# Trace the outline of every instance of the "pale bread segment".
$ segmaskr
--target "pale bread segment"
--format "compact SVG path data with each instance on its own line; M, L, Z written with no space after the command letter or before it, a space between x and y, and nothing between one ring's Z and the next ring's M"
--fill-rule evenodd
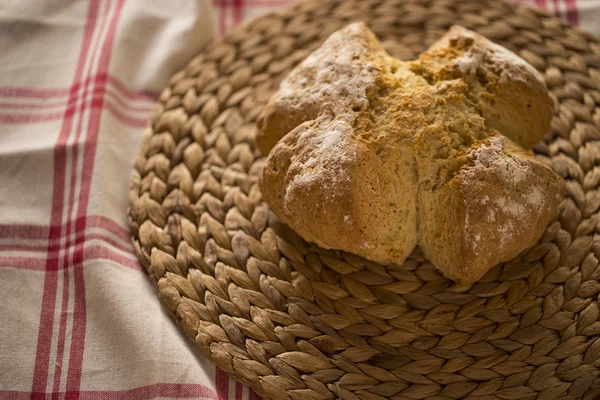
M462 167L449 183L435 190L420 190L419 245L431 262L447 276L458 282L472 282L478 280L493 266L510 259L535 243L545 229L550 219L555 216L565 191L564 181L551 170L504 136L496 135L474 144L467 155L469 162Z
M471 282L479 278L496 263L510 259L535 242L555 215L564 192L564 182L553 172L499 133L499 129L507 129L507 135L525 146L531 141L528 133L498 123L513 115L519 120L520 105L514 106L500 89L514 84L525 85L523 90L540 121L530 123L538 140L550 117L545 107L551 102L536 72L509 57L489 42L462 28L455 28L416 62L400 62L385 53L370 30L363 24L353 24L330 36L320 49L293 70L269 103L260 119L258 142L263 151L270 151L260 183L263 196L278 216L305 239L322 247L344 250L381 263L402 263L418 242L424 252L445 275L460 282ZM466 68L459 63L471 51L480 55L479 66ZM489 99L497 99L494 115L490 117L484 109ZM526 230L515 223L520 217L531 221ZM489 206L481 203L484 191L489 198ZM493 62L501 54L501 62Z
M375 150L374 145L356 139L352 126L357 116L350 114L336 116L326 113L314 120L303 123L279 141L270 154L260 182L264 198L282 220L291 226L306 240L325 248L346 249L367 258L383 263L389 263L405 259L415 247L417 238L416 196L417 184L413 165L409 165L405 174L403 187L406 202L401 204L390 203L390 199L397 202L400 192L388 193L400 188L397 174L382 163ZM412 157L403 161L412 163Z

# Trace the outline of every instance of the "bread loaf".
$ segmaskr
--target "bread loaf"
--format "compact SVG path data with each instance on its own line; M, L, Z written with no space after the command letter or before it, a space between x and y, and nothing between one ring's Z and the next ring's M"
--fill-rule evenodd
M388 55L372 32L363 23L354 23L333 34L286 78L259 118L258 146L267 157L260 183L264 198L280 218L307 240L325 248L345 250L384 264L402 263L417 245L438 269L458 282L474 282L495 265L512 258L535 242L556 214L565 189L563 180L520 147L529 148L547 133L552 115L552 103L540 74L515 54L462 27L454 27L415 61L402 62Z

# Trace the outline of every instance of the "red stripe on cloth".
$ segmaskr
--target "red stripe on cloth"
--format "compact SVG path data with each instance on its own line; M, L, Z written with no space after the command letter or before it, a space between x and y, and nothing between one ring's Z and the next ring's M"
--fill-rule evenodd
M138 118L132 117L127 115L123 112L118 107L107 101L104 105L104 109L108 111L121 122L131 127L143 128L147 126L149 121L150 111L148 111L146 117Z
M49 226L38 225L18 224L0 224L0 238L12 238L35 239L48 239L49 233Z
M126 267L136 270L141 271L145 271L141 265L136 258L130 258L125 256L106 247L102 246L86 246L84 249L84 255L83 259L86 261L95 260L105 260L112 261Z
M0 224L0 238L12 238L35 239L48 239L50 227L48 226L29 224ZM113 220L104 216L96 215L85 216L87 228L96 228L105 230L126 241L131 239L129 231ZM64 229L66 224L60 224L56 229ZM54 239L55 242L60 239Z
M84 257L84 250L85 234L80 239L76 240L75 250L73 255L74 269L74 299L73 324L67 382L67 391L78 395L80 388L83 359L83 353L85 342L86 308L85 285L82 264ZM98 103L98 108L92 108L88 124L88 136L84 142L84 154L78 207L77 211L78 217L85 217L88 205L98 137L102 110L104 103L104 98L91 101ZM106 78L109 66L117 24L124 4L124 0L118 0L109 27L106 38L103 44L98 63L98 78L94 85L100 84L102 77ZM85 218L78 218L77 228L85 232ZM79 396L73 396L74 400Z
M67 88L56 88L40 89L34 88L12 87L0 87L0 96L7 97L38 98L45 99L53 97L65 97L69 95L73 87ZM73 85L78 85L78 83L73 83Z
M249 395L249 400L261 400L261 397L256 394L253 390L250 390Z
M103 92L107 91L107 87L113 86L118 92L128 99L133 100L155 101L159 98L159 93L141 92L137 92L127 87L120 81L116 78L109 75L107 70L99 70L97 73L86 80L88 84L93 84L96 86L96 90Z
M97 75L91 75L83 81L76 81L72 83L71 87L65 88L52 88L44 89L17 87L0 87L0 97L47 99L59 97L68 97L72 90L78 91L82 85L88 86L91 81L97 80ZM112 86L123 96L132 100L144 100L155 101L158 97L160 93L148 92L139 92L125 86L126 85L116 78L105 74L106 76L101 78L100 81Z
M565 0L567 14L566 14L568 22L574 25L579 25L579 15L576 0Z
M233 0L233 22L234 26L236 26L242 22L243 16L244 7L243 0Z
M44 398L43 394L46 390L49 370L50 351L53 333L54 313L56 305L57 275L58 259L48 258L45 268L44 290L43 294L33 379L31 399ZM61 229L56 228L62 226L62 217L64 202L64 191L66 167L66 141L71 131L73 114L68 108L64 113L63 122L54 156L55 167L53 185L53 199L49 234L48 241L61 237ZM89 6L81 51L74 79L74 83L81 80L85 63L95 27L98 14L99 1L92 1ZM76 99L78 92L73 84L69 93L69 100ZM52 251L53 245L49 243L48 252Z
M58 113L44 114L0 114L0 123L11 124L28 124L52 121L55 121L62 118L65 113L63 112L56 112ZM138 128L147 126L148 118L136 118L127 116L116 107L111 104L110 107L106 107L107 110L121 122L126 125ZM96 105L91 106L94 108L98 107L97 102ZM69 108L67 112L71 112L72 108ZM151 113L148 110L148 115Z
M546 0L535 0L535 2L536 6L542 9L547 10L547 7Z
M33 393L29 392L21 392L6 390L0 390L0 399L7 400L27 400L31 398Z
M126 87L123 82L105 72L103 73L106 83L113 85L117 89L127 97L143 99L148 99L154 102L158 99L160 93L145 91L141 92L137 92L132 89Z
M0 102L0 109L23 109L30 110L41 109L39 110L58 108L62 108L74 105L67 102L69 100L66 99L52 102L46 101L42 103L18 102ZM151 111L154 103L152 100L148 99L148 103L153 102L150 104L138 106L125 102L118 96L118 94L112 91L106 91L105 95L117 104L118 106L131 112L142 112L146 113ZM102 93L94 93L92 97L97 97L104 94Z
M27 124L38 123L42 122L55 121L64 117L64 115L68 113L69 109L65 110L67 111L61 112L35 115L29 114L0 114L0 123L9 124Z
M227 29L225 25L226 15L228 4L228 0L214 0L214 5L218 8L219 12L219 32L222 37L225 34Z
M120 97L119 97L117 93L107 89L105 92L105 96L109 99L128 112L132 112L147 113L151 112L154 108L155 103L155 99L147 98L144 99L146 105L135 105L131 102L125 101Z
M0 109L47 109L63 107L67 106L67 99L61 101L49 102L47 101L43 103L30 103L20 102L22 103L14 102L0 102Z
M201 397L209 399L217 400L218 398L214 391L204 385L196 384L155 384L133 389L117 391L85 391L77 394L81 400L108 400L123 399L132 400L153 399L158 397L175 398L196 398ZM67 393L66 399L74 399Z
M33 258L29 257L9 256L0 256L0 268L15 268L27 270L44 271L48 262L48 259ZM57 263L59 262L55 257Z
M118 237L125 240L129 242L131 240L131 236L129 230L123 227L113 220L104 216L97 215L85 216L86 222L86 226L92 228L100 228L112 233Z
M216 393L210 388L200 384L159 383L130 389L118 390L95 391L91 390L82 390L76 393L70 392L57 392L59 398L73 399L75 395L82 400L120 400L124 399L131 400L138 400L152 399L160 397L183 399L184 398L204 398L214 400L218 399ZM16 400L29 399L32 393L4 390L0 390L0 399L7 399Z
M85 246L85 261L96 261L101 260L112 261L121 265L121 266L141 271L143 271L143 268L136 259L127 257L110 248L96 244ZM36 271L45 271L48 260L52 260L58 264L58 257L55 255L45 259L33 257L21 256L0 256L0 268L15 268Z
M552 2L554 10L554 15L559 18L561 17L561 14L558 2L558 0L552 0Z
M243 394L243 386L241 383L237 382L236 381L235 390L235 399L238 400L242 400Z
M0 114L0 123L14 125L42 123L43 122L55 121L61 119L64 113L57 113L53 114L44 114L40 115L22 114ZM115 118L123 123L123 124L137 128L145 126L146 125L141 123L142 119L125 117L125 119L121 113L116 114L109 110Z
M59 249L57 249L53 252L47 252L47 244L39 245L22 243L16 244L8 244L4 245L0 243L0 251L17 251L38 253L43 252L50 256L58 256ZM119 250L133 254L132 248L131 246L127 247L117 242L107 235L100 233L92 233L90 234L86 234L86 239L88 243L92 240L99 240L104 242ZM77 232L76 235L79 236L85 234L82 232Z
M300 0L245 0L245 6L246 8L253 7L280 7L289 4L297 2Z
M58 400L62 373L62 363L65 355L66 337L67 311L69 294L69 280L71 271L69 267L77 268L74 257L71 264L70 259L73 249L71 231L73 224L77 225L77 221L73 221L73 209L76 202L75 191L79 174L79 160L80 140L82 132L83 122L86 111L94 101L93 95L91 100L88 99L88 93L97 93L103 98L105 91L101 90L96 91L92 80L88 78L85 82L77 111L78 118L72 147L70 147L72 152L71 161L71 174L67 212L66 235L62 264L63 268L63 294L61 310L55 364L52 400ZM107 24L110 11L110 0L106 0L105 15L100 16L100 23L99 34L93 44L86 70L83 76L94 77L93 61L103 40L102 32L104 32ZM76 322L76 317L73 312L73 327ZM77 245L78 235L75 234L75 248ZM81 230L81 235L85 235L85 230ZM74 332L71 331L71 343ZM74 292L78 288L74 284ZM75 226L74 233L78 232ZM76 102L73 106L77 106Z
M32 252L37 253L42 252L47 253L47 245L37 245L15 244L10 244L4 245L0 244L0 251L11 251Z
M229 400L229 376L223 371L217 367L215 374L215 383L217 395L219 400Z

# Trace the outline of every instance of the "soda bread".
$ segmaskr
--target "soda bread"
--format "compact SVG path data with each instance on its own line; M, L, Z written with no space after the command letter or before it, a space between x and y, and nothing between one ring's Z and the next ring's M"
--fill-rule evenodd
M277 215L305 239L322 247L344 250L384 264L402 263L417 245L437 268L450 278L460 282L473 282L498 263L509 260L536 241L556 214L566 188L563 180L518 145L529 148L547 133L552 115L552 104L540 73L515 54L462 27L454 27L415 61L401 62L387 54L373 33L363 23L354 23L332 34L322 45L290 73L259 117L258 145L263 154L269 154L259 183L264 197Z

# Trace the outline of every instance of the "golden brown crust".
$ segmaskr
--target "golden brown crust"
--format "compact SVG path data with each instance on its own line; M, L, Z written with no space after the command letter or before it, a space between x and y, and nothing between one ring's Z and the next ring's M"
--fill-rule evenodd
M269 153L260 183L264 198L279 217L307 240L324 247L349 251L381 263L402 263L417 243L436 266L454 280L468 283L478 279L495 264L510 259L535 242L555 214L564 192L564 181L512 142L530 146L544 135L551 117L550 100L539 74L522 60L506 50L467 30L455 27L416 61L400 62L387 55L371 31L361 23L350 25L334 34L287 77L260 117L258 141L261 151ZM521 101L510 100L517 88ZM529 221L526 228L518 222L525 218ZM531 115L522 109L529 103Z
M335 119L329 114L324 114L314 120L304 122L283 138L270 154L270 160L265 167L261 179L261 186L273 189L264 192L265 200L270 204L277 215L285 222L291 225L307 240L323 246L338 248L345 244L338 239L343 238L351 240L359 246L364 240L364 233L356 227L356 222L349 212L355 203L364 199L352 197L352 181L356 179L354 172L359 156L358 152L368 154L353 138L352 117ZM323 130L333 130L335 142L327 143L327 139L318 134ZM328 237L324 240L316 232L328 231ZM302 215L297 215L296 210L302 210ZM328 181L331 185L323 185L323 181ZM280 178L285 173L284 179Z

